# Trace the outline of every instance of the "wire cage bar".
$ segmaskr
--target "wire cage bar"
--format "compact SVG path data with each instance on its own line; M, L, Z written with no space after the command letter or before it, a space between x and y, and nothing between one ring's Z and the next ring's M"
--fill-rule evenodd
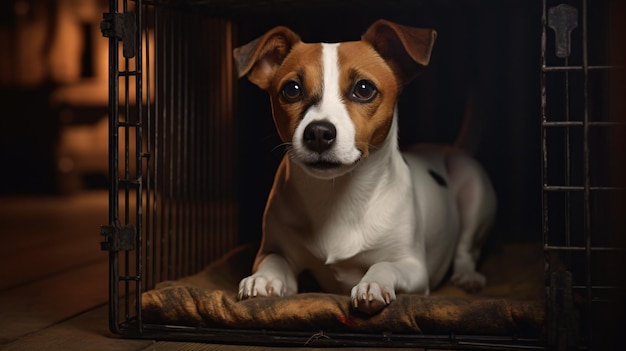
M616 316L610 312L616 305L624 291L616 274L607 274L606 268L619 263L624 251L618 238L623 228L623 220L616 218L614 210L620 203L624 189L623 180L611 176L611 169L620 156L609 152L611 144L625 125L608 109L612 72L622 68L608 64L608 57L591 56L590 46L597 44L598 36L591 36L590 12L599 8L590 8L587 0L562 2L542 0L541 78L542 201L544 250L546 258L546 282L548 294L549 329L548 344L563 347L583 345L608 349L616 331L610 326L617 322L604 320ZM604 25L596 20L594 26Z
M542 233L546 267L545 280L548 318L546 340L524 339L516 336L357 334L337 333L279 332L268 330L235 330L148 324L142 320L141 302L142 292L153 289L158 283L194 274L239 244L240 210L236 175L238 171L238 124L236 120L236 83L231 55L238 27L228 16L247 5L262 7L261 2L238 2L230 5L221 1L112 0L102 23L103 34L109 38L109 224L102 227L103 249L109 251L110 330L128 337L237 343L245 340L261 344L282 345L415 347L458 349L549 349L586 348L609 335L597 321L613 307L614 297L625 292L620 283L603 268L625 253L615 239L625 227L616 224L613 204L623 196L624 184L609 173L616 155L606 154L615 132L625 126L609 116L605 97L612 71L622 69L589 56L589 28L598 22L589 23L588 0L574 0L563 6L557 0L541 0L541 64L540 71L541 109ZM212 12L200 5L211 4L221 10ZM289 1L272 2L292 5ZM334 6L324 0L324 6Z
M105 239L103 249L110 251L110 328L117 333L127 334L130 323L138 328L130 333L143 332L141 309L141 294L161 281L177 279L194 273L232 249L237 241L237 197L234 181L235 163L231 155L237 152L233 105L232 48L232 26L228 20L210 19L188 10L173 11L173 4L145 1L125 1L110 1L110 8L102 23L102 33L110 39L109 53L110 71L109 83L110 224L101 228ZM205 33L201 36L191 34L191 29Z

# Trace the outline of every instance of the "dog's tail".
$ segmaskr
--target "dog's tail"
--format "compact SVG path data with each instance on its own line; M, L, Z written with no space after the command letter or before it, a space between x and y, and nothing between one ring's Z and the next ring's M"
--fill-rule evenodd
M470 154L475 154L479 149L484 129L484 120L480 118L483 114L479 112L477 116L477 110L480 111L477 107L477 99L475 91L470 90L467 97L463 119L461 128L454 145L457 148L461 149Z

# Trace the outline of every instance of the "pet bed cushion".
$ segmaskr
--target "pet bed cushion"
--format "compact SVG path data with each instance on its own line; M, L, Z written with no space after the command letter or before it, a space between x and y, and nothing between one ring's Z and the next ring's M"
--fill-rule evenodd
M545 313L543 282L543 256L540 246L532 244L509 244L500 247L487 258L480 268L487 278L487 287L478 294L467 294L448 283L434 291L428 296L413 294L398 294L397 299L379 313L372 316L366 315L352 309L349 296L313 292L303 293L288 297L262 297L241 301L237 299L238 282L249 273L256 250L254 245L241 246L195 275L175 281L162 282L142 295L143 320L150 323L226 328L310 331L421 333L428 334L450 333L488 335L515 335L535 338L541 334Z

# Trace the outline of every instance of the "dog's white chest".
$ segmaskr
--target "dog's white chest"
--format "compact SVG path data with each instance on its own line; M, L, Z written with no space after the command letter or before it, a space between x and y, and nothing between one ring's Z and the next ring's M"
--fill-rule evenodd
M366 169L369 165L363 164L351 176L333 182L323 181L315 184L294 182L291 189L292 193L298 194L298 198L286 198L282 208L290 208L293 212L294 220L299 217L300 223L306 223L310 235L305 235L304 246L326 265L349 259L368 251L383 249L387 244L389 237L398 238L400 245L413 246L416 215L413 209L414 202L408 172L401 177L375 174ZM298 175L299 170L293 169L293 175Z

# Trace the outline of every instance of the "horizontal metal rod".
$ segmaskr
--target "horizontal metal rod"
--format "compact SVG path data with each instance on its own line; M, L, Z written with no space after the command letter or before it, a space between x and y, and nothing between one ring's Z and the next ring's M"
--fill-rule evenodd
M141 125L141 123L137 123L123 122L119 122L119 127L140 127Z
M619 291L626 290L626 288L618 286L593 286L592 284L591 288L595 290L603 290L608 291L612 290ZM571 287L573 288L571 289L585 289L588 287L581 285L576 285Z
M121 281L140 281L142 279L141 276L120 276L119 279Z
M555 72L576 71L584 71L584 66L543 66L542 69L543 72ZM623 66L601 65L599 66L589 66L586 68L590 71L608 70L612 70L623 69Z
M137 71L120 71L118 75L121 77L137 76L140 73Z
M582 191L586 190L584 186L562 186L548 185L543 185L543 191L556 192L562 191L565 192L571 191L570 192ZM626 188L622 187L598 186L591 186L588 190L595 191L624 191Z
M542 123L542 127L581 127L585 124L581 121L547 121ZM589 122L587 126L594 127L614 127L618 126L621 127L626 125L626 123L620 122L605 122L599 121L597 122Z
M121 179L119 180L119 184L124 186L129 185L127 186L137 187L142 184L142 180L141 178L137 178L135 179Z
M560 246L544 245L544 251L586 251L587 248L583 246ZM625 252L626 250L625 248L609 247L591 247L589 250L599 252Z

